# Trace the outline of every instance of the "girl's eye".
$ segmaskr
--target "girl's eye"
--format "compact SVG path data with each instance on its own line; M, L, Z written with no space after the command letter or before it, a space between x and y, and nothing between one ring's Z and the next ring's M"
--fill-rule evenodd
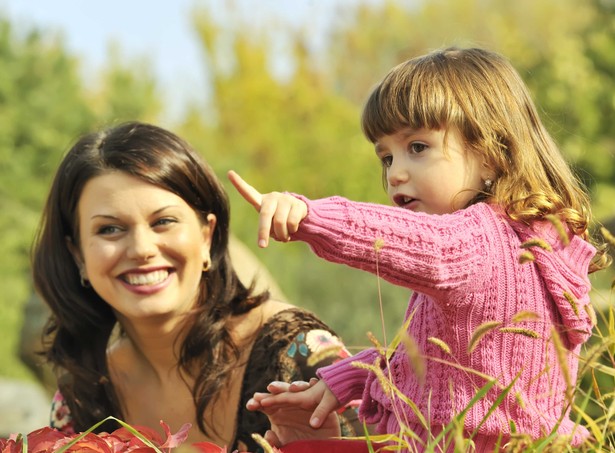
M409 151L414 154L418 154L424 151L428 146L428 145L422 143L416 142L414 142L409 144Z
M387 168L391 166L393 161L393 157L390 155L385 155L387 156L382 156L380 160L381 160L381 162L382 166Z

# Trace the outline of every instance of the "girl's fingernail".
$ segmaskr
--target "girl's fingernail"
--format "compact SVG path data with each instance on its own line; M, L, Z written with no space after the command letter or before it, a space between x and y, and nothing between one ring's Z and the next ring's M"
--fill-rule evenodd
M314 427L318 427L319 423L319 419L317 417L313 417L310 421L311 426Z

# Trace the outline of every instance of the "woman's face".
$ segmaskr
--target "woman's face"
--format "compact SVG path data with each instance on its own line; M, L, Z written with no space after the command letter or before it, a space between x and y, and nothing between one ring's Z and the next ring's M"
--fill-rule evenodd
M86 183L78 203L78 224L80 240L76 247L70 247L84 278L88 280L93 288L115 311L118 316L132 322L148 319L164 318L183 313L194 307L199 288L204 262L209 260L209 254L216 218L210 213L204 223L193 209L180 197L171 192L116 170L96 177Z

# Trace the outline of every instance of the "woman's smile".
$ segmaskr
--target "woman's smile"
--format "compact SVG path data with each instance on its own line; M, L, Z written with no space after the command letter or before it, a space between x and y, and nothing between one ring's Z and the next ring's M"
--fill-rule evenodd
M103 174L91 179L85 186L78 204L78 211L80 239L78 248L73 253L84 278L88 280L95 291L118 313L134 322L144 317L186 312L194 307L202 276L204 262L209 260L209 250L216 219L212 214L206 221L180 197L169 191L129 175L117 171Z

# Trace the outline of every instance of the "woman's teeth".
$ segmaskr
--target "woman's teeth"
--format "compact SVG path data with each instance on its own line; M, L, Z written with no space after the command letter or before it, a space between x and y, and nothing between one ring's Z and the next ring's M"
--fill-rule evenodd
M157 270L157 271L146 273L141 273L127 274L124 276L124 280L131 285L152 285L157 284L163 281L168 277L169 273L167 270Z

